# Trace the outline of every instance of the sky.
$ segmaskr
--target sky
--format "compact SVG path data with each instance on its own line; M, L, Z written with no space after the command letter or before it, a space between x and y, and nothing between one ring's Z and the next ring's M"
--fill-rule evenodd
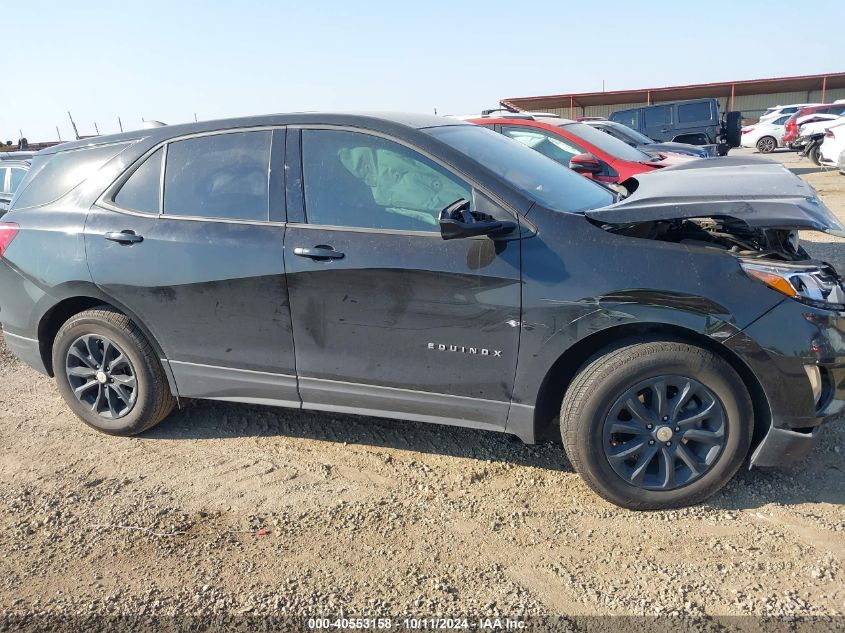
M653 0L636 2L553 2L405 0L264 2L254 0L34 1L1 3L0 72L4 82L0 106L0 141L17 140L21 131L31 141L56 140L73 138L67 112L71 111L81 134L118 132L118 116L127 130L141 127L143 118L175 123L242 115L309 110L392 110L444 114L474 113L497 105L500 98L593 91L614 90L845 71L841 47L845 1L817 0L796 19L795 1L698 2Z

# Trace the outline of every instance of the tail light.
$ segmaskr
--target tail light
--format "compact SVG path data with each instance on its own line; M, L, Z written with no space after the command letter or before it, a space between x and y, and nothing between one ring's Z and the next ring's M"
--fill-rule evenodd
M744 129L740 131L742 134L746 134L752 131L752 129Z
M826 129L825 136L828 137L832 138L834 137L834 133L832 130L828 129L827 131Z
M5 251L19 232L19 224L8 222L0 222L0 258L4 255Z

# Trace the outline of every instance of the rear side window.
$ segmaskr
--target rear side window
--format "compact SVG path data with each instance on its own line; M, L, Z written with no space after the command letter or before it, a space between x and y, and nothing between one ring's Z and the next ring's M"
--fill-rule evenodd
M628 110L626 111L615 112L610 115L610 120L623 124L633 129L637 129L638 125L638 110Z
M251 131L204 136L172 142L167 146L163 214L171 216L187 216L224 219L267 221L269 217L269 167L272 132L268 131Z
M121 208L141 212L158 214L160 205L161 175L163 149L160 148L150 156L133 172L120 189L114 199L114 203Z
M129 143L123 143L64 151L51 155L34 157L28 176L23 182L11 204L13 209L19 209L40 206L57 200L70 192L86 180L104 165L127 147Z
M26 175L26 170L21 168L10 168L9 192L14 193L20 185Z
M671 124L671 109L667 106L656 106L654 107L646 108L644 111L644 115L645 127L653 127Z
M695 103L678 105L678 119L679 123L687 123L707 121L711 120L711 102L699 102Z

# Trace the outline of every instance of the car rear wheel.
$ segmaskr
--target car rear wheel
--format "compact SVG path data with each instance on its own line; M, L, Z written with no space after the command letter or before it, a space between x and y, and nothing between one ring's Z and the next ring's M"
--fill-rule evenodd
M721 489L736 473L750 448L753 414L750 398L741 379L727 362L707 350L685 343L670 341L654 341L626 345L606 351L583 366L567 389L561 411L561 430L565 450L575 469L595 492L614 504L631 509L659 509L685 506L700 502Z
M770 153L774 151L777 147L777 142L775 138L771 136L764 136L758 140L756 144L757 150L761 153Z
M53 347L53 367L58 389L68 405L86 424L107 434L127 436L140 433L156 425L171 412L175 404L160 362L152 347L143 334L127 316L106 305L74 315L62 326L56 336Z
M819 144L815 144L808 152L807 155L811 162L817 166L821 166L820 157L820 149L821 149Z

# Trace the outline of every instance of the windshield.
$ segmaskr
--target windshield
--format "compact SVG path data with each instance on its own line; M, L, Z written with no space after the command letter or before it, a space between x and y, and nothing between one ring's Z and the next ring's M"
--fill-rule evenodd
M629 139L638 144L653 144L656 142L649 137L623 124L604 123L616 133ZM594 126L600 129L601 129L601 126Z
M614 202L614 195L603 187L572 171L521 143L482 127L473 125L457 125L432 128L423 130L479 163L505 180L522 193L549 209L570 212L579 212L609 205Z
M559 126L568 132L580 138L613 157L635 162L652 162L652 157L620 140L584 123L567 123Z

